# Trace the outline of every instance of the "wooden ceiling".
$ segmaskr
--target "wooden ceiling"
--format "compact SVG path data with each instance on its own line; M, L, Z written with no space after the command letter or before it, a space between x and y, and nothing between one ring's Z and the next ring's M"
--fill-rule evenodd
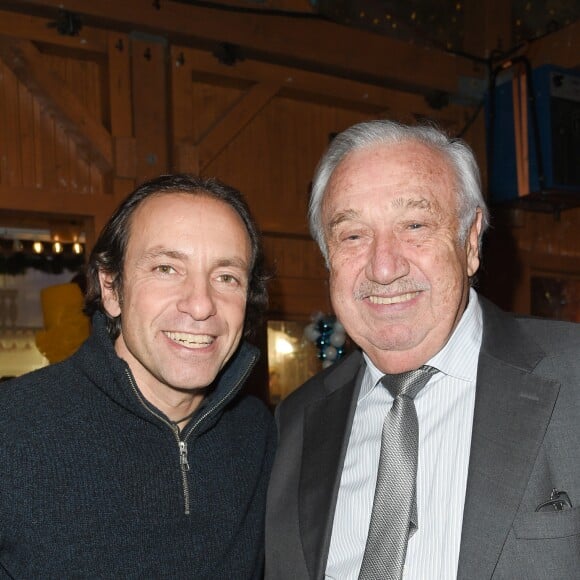
M490 56L507 54L517 46L568 25L580 17L580 1L574 0L471 0L408 0L404 2L391 0L69 0L32 0L8 1L0 0L0 7L49 18L59 34L75 36L81 28L89 26L105 26L140 35L149 35L199 48L210 48L221 62L231 64L247 59L255 59L427 96L436 102L444 94L448 102L478 101L485 86L485 79Z
M297 18L325 20L433 48L455 52L463 52L466 29L466 14L471 10L466 0L253 0L176 0L194 6L211 6L224 10L287 15ZM574 0L504 0L509 10L509 16L513 46L505 48L509 50L522 43L529 42L567 26L580 18L580 1ZM482 57L486 55L480 54L473 56Z
M0 0L0 8L48 18L55 31L73 41L88 30L103 27L130 33L136 37L209 50L220 63L231 65L245 61L259 61L332 76L426 98L432 107L437 108L453 103L465 106L477 106L485 92L491 59L507 56L524 42L530 43L535 39L561 28L577 27L580 8L580 0L473 0L464 4L462 0L233 0L69 0L64 4L59 0Z
M264 3L259 10L254 9L256 1L225 5L212 2L195 3L171 0L67 0L64 14L62 0L23 0L12 2L0 1L0 11L4 8L51 19L55 28L67 34L75 35L74 23L83 28L103 26L142 35L154 35L171 42L202 48L209 47L220 57L232 61L250 58L327 74L421 94L437 91L457 93L457 76L481 78L484 73L472 59L379 34L333 22L330 18L319 15L302 0L269 0L295 3L301 10L279 9ZM74 27L67 31L67 23Z

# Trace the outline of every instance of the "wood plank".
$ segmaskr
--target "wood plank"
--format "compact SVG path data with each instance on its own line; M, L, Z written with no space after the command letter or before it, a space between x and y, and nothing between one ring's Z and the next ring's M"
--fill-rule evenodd
M78 216L91 216L112 213L114 202L113 196L107 194L91 195L81 195L54 188L46 188L8 187L0 184L0 207L6 211L19 211L52 214L63 214Z
M35 168L34 172L35 176L35 181L34 185L37 187L43 187L43 161L42 138L42 114L40 104L34 98L32 104L33 112L34 138L34 156Z
M62 47L80 50L84 52L105 53L107 33L103 30L92 27L83 26L76 36L60 35L52 24L55 20L24 13L18 13L6 10L0 10L0 35L5 35L33 41L46 43Z
M567 68L577 68L579 63L580 45L580 18L574 22L558 31L550 34L533 42L528 48L527 55L531 61L534 67L546 64L556 64L559 66Z
M97 165L94 162L89 165L90 192L92 194L100 194L106 191L111 189L107 188L106 184L108 184L107 175L100 171Z
M55 174L57 187L68 190L71 186L71 180L70 163L71 159L69 155L69 139L67 134L63 129L56 124L54 133L55 139L54 155L55 159Z
M12 74L9 69L7 69L0 60L0 184L7 182L7 158L6 153L8 145L8 140L6 132L6 125L5 118L8 112L4 95L4 80L7 74Z
M69 184L68 189L69 191L79 193L79 182L78 159L76 148L75 140L69 138L67 143L68 147L69 169Z
M137 174L136 151L136 140L132 137L118 137L114 139L115 147L115 177L125 179L134 180Z
M239 81L235 81L232 87L232 80L225 78L213 79L209 82L200 80L192 75L193 84L192 89L193 104L192 135L193 143L198 143L222 117L224 112L233 107L254 82L245 82L241 87Z
M22 182L22 168L19 144L20 140L19 133L19 117L18 80L14 75L6 71L3 80L4 105L5 109L4 120L5 148L6 162L4 182L11 185L20 185Z
M173 138L179 141L191 137L193 128L193 84L191 74L191 67L185 60L184 52L181 47L176 47L172 46L170 50L171 74L171 121Z
M307 233L306 214L309 186L316 165L328 143L331 135L355 123L369 118L357 111L330 107L314 103L306 103L278 96L238 136L234 144L226 148L206 170L206 174L216 175L225 181L234 185L245 194L255 216L263 230L276 232Z
M465 15L464 19L465 29L463 49L468 53L473 54L481 58L487 58L494 52L508 52L512 46L512 32L511 3L504 0L481 0L477 2L465 2Z
M308 319L315 311L331 312L331 307L328 288L328 274L320 253L314 241L308 236L278 234L264 231L263 238L264 250L267 263L275 272L275 276L269 287L270 298L268 311L270 316L275 316L279 315L290 319Z
M112 169L113 158L111 137L107 130L97 121L55 74L48 70L42 56L32 43L24 41L11 39L7 37L0 37L0 56L13 72L42 103L44 107L63 125L80 146L86 148L101 170L108 171Z
M193 84L191 74L191 67L185 64L183 53L180 47L171 47L170 52L171 95L170 93L171 105L170 119L172 131L173 147L171 165L173 171L199 173L199 159L197 147L192 143L194 122L193 91Z
M200 172L204 170L235 137L271 100L280 89L277 83L264 82L254 86L233 106L199 143Z
M54 158L54 167L55 185L57 188L68 189L70 188L69 142L66 130L64 126L59 126L58 120L54 119L54 138L53 152ZM43 58L45 66L63 82L70 88L70 80L75 77L75 71L71 70L73 67L73 63L72 59L49 55ZM84 93L84 83L77 83L77 90L75 95L82 104L82 97L79 97L79 92ZM85 79L84 75L79 75L79 77Z
M112 189L118 201L134 188L137 173L136 144L133 132L133 123L131 89L131 73L130 40L128 35L114 32L108 34L108 100L109 104L111 133L114 141L115 166Z
M458 93L458 76L483 77L485 70L476 70L469 59L436 49L422 47L374 33L339 25L317 18L295 18L280 15L245 13L215 9L205 6L195 6L177 2L165 1L159 5L138 0L99 0L67 0L67 9L83 16L89 24L100 22L113 26L127 26L152 33L168 35L174 44L182 40L190 43L206 41L221 43L226 39L229 43L242 47L246 56L259 55L261 59L301 63L299 67L319 70L324 69L344 78L369 77L378 85L403 85L411 92L443 91L452 94ZM45 7L60 8L63 0L25 0L30 9ZM385 58L385 55L396 55L396 58Z
M20 152L22 168L22 177L21 184L25 186L35 187L36 182L34 152L35 154L35 141L34 122L33 99L29 91L21 84L19 84L18 91L19 109L18 113L19 119L19 136Z
M232 65L223 64L210 52L199 49L180 47L174 47L175 53L183 54L184 66L192 70L193 75L201 73L249 82L265 81L278 83L287 91L296 93L299 97L307 100L311 97L322 97L335 107L340 103L346 106L379 112L389 112L391 116L412 116L428 115L435 119L442 118L451 124L465 108L454 105L446 107L442 110L434 110L422 95L380 87L375 85L285 66L261 62L253 59L245 59Z
M200 171L199 148L188 140L181 140L183 141L174 142L172 165L173 171L198 174Z
M137 181L143 181L168 171L168 152L169 144L167 110L167 69L166 50L163 39L154 38L143 40L132 38L131 63L132 67L133 107L134 131L137 149Z
M108 77L111 133L115 137L133 137L133 128L131 94L131 75L130 40L128 35L119 33L109 33L108 38Z
M264 232L263 237L264 250L267 262L270 266L275 268L276 275L287 278L314 279L318 280L328 278L328 273L317 245L309 236L305 236Z
M326 312L331 312L331 307L328 288L326 279L321 280L279 277L274 280L270 286L270 296L268 312L270 316L280 316L290 319L307 319L314 313L319 311Z

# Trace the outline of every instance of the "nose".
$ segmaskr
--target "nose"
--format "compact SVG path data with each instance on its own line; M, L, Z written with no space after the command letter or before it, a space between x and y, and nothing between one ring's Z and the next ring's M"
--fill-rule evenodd
M410 265L408 260L405 255L404 246L394 233L376 235L369 249L369 257L366 268L366 275L368 280L385 285L389 284L408 275L410 271Z
M177 309L181 312L189 315L195 320L202 321L207 319L216 314L216 305L211 284L206 279L192 279L192 277L187 277L183 282L177 302Z

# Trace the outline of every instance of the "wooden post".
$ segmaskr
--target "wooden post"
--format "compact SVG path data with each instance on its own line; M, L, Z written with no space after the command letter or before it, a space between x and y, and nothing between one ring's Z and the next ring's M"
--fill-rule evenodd
M166 39L158 37L134 34L131 38L132 51L131 58L131 72L133 95L133 119L136 142L136 176L138 182L169 172L169 163L167 73Z

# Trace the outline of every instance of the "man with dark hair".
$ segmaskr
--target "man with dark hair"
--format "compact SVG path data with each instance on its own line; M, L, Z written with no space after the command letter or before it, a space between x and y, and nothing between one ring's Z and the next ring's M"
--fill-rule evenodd
M163 176L141 185L121 204L102 231L91 254L87 271L86 312L92 316L92 335L69 359L6 383L0 391L0 578L136 578L259 579L263 572L263 525L265 494L276 439L272 418L264 404L240 391L258 357L258 351L243 340L265 308L267 297L259 233L239 192L215 180L185 175Z

